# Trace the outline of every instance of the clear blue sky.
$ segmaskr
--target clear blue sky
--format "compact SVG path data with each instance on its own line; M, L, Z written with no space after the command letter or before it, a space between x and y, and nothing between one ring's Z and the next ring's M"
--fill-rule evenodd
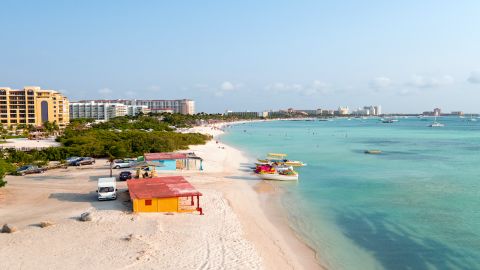
M17 88L32 84L63 91L71 100L101 98L191 98L197 100L197 111L220 112L226 109L239 110L258 110L291 107L303 109L312 108L334 108L340 105L347 105L351 108L369 104L381 104L387 112L419 112L439 106L447 110L459 110L479 112L480 86L480 1L307 1L57 1L2 1L0 3L0 85Z

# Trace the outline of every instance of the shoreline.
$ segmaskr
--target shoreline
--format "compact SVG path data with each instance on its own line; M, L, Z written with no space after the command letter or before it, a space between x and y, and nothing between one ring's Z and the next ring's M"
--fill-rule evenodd
M0 190L0 224L14 225L19 231L10 234L0 233L0 250L3 265L9 269L93 269L104 268L105 260L109 260L109 269L323 269L316 259L314 250L304 243L289 226L285 212L281 208L279 191L273 188L273 184L261 180L251 174L251 158L239 150L226 144L214 141L223 132L218 124L214 126L193 127L190 132L210 133L215 138L204 145L192 145L187 151L193 151L204 159L204 171L162 171L160 175L179 175L184 177L204 195L199 200L205 214L201 216L195 213L133 213L125 181L117 181L118 199L111 201L98 201L96 191L98 178L108 176L110 171L108 161L98 158L96 164L79 167L60 168L43 173L23 176L7 176L8 185ZM85 212L93 213L94 219L90 222L79 222L78 217ZM39 222L50 221L52 226L41 228ZM123 170L113 170L115 175ZM89 263L84 265L86 257Z
M249 198L254 201L260 212L255 212L256 216L252 216L251 213L246 213L240 204L244 201L227 190L222 190L222 192L239 218L244 228L247 238L252 242L259 252L264 262L267 269L279 269L278 259L284 257L289 269L328 269L320 261L315 250L310 246L296 232L289 221L286 213L286 209L281 205L282 188L274 182L264 181L256 178L249 173L243 172L241 175L245 178L243 182L248 190L253 193L249 195L257 198ZM239 152L243 160L248 160L248 164L252 164L252 157L232 146L221 141L220 136L224 135L224 130L225 126L256 122L273 121L280 121L278 120L255 120L251 121L238 121L234 122L218 123L208 126L192 128L192 132L198 132L207 133L213 136L213 141L218 141L220 146L230 150ZM260 222L265 226L268 222L269 231L263 230L258 231L258 228L252 228L252 223ZM239 161L238 168L242 168L242 163ZM270 239L262 239L262 235L266 236ZM270 252L264 252L264 250L270 250ZM209 127L213 132L208 131ZM272 254L272 250L276 251Z

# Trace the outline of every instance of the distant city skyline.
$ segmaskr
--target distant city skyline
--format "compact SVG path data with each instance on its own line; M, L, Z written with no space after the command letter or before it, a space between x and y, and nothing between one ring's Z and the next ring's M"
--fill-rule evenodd
M207 4L203 2L117 1L88 1L74 2L52 1L6 1L0 2L2 38L0 45L0 86L19 88L30 84L60 91L72 101L90 99L195 99L197 112L251 111L276 110L289 107L301 109L334 108L345 105L353 109L370 104L380 104L386 113L418 113L438 107L445 111L479 112L480 88L480 34L476 29L480 22L480 1L447 2L439 1L404 1L396 3L388 1L248 1L234 2L212 1Z

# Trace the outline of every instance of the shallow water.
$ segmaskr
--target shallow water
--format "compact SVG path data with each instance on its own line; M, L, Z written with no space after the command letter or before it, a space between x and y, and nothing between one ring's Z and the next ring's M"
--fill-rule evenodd
M442 128L430 128L426 126L431 122L416 118L402 119L395 123L385 124L376 119L337 119L331 122L313 121L281 121L254 123L231 126L222 140L244 150L251 156L262 157L269 152L284 152L289 154L289 158L307 162L308 166L299 169L300 179L297 183L276 183L285 189L283 201L293 228L317 251L321 261L333 269L480 269L480 121L472 122L457 117L442 117L437 120L447 125ZM375 155L363 154L366 149L381 149L383 154Z

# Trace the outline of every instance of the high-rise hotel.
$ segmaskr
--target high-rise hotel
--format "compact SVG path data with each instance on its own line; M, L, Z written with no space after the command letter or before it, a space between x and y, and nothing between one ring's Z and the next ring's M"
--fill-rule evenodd
M45 121L55 122L61 127L65 127L69 122L69 102L67 98L57 91L51 90L44 90L37 86L27 86L22 89L12 89L8 87L0 87L0 125L4 127L15 126L21 124L28 125L41 126Z
M122 104L130 106L146 106L151 112L158 113L164 112L177 113L189 115L195 114L195 101L187 99L171 100L154 100L118 99L113 100L82 100L77 103L89 103L91 102L107 104L108 103L113 103Z

